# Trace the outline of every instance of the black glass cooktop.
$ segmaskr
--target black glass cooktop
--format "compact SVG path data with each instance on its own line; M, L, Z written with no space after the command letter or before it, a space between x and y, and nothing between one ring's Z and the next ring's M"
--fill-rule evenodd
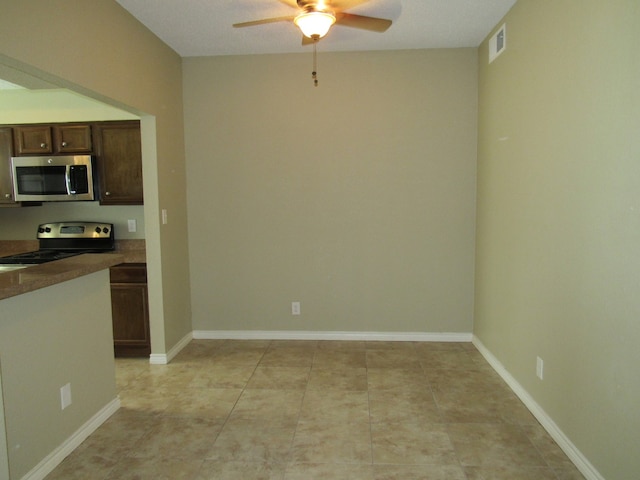
M73 256L79 255L83 253L92 253L89 251L69 251L47 250L38 250L40 251L29 252L0 258L0 264L27 264L31 265L40 264Z

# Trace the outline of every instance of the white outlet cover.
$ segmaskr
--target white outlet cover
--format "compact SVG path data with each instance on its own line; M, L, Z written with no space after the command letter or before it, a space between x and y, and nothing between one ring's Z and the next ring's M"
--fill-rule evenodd
M544 370L544 364L543 360L539 357L537 357L536 362L536 373L537 377L541 380L543 380Z
M72 402L71 387L70 383L65 384L62 388L61 386L60 392L61 404L61 409L63 410L69 406L70 406Z

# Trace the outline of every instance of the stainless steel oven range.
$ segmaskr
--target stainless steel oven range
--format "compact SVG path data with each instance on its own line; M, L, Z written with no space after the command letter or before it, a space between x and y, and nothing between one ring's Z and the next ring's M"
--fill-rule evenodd
M0 272L41 264L85 253L97 253L113 251L115 247L114 230L113 224L98 222L57 222L38 225L37 238L39 242L39 250L0 258Z

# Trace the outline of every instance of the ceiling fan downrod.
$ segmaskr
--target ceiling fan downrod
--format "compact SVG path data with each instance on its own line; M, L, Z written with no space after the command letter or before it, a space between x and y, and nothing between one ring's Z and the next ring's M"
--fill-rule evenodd
M315 88L316 87L318 86L317 73L317 44L320 38L317 34L312 36L313 44L313 66L312 77L314 84Z

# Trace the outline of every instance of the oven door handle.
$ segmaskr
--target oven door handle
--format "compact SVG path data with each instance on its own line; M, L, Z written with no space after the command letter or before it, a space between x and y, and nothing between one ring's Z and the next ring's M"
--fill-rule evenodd
M67 194L75 194L75 190L72 190L70 170L71 166L67 164L65 171L65 178L66 184Z
M65 171L65 177L67 192L67 194L71 195L77 193L77 188L75 176L72 178L72 171L73 165L67 165Z

